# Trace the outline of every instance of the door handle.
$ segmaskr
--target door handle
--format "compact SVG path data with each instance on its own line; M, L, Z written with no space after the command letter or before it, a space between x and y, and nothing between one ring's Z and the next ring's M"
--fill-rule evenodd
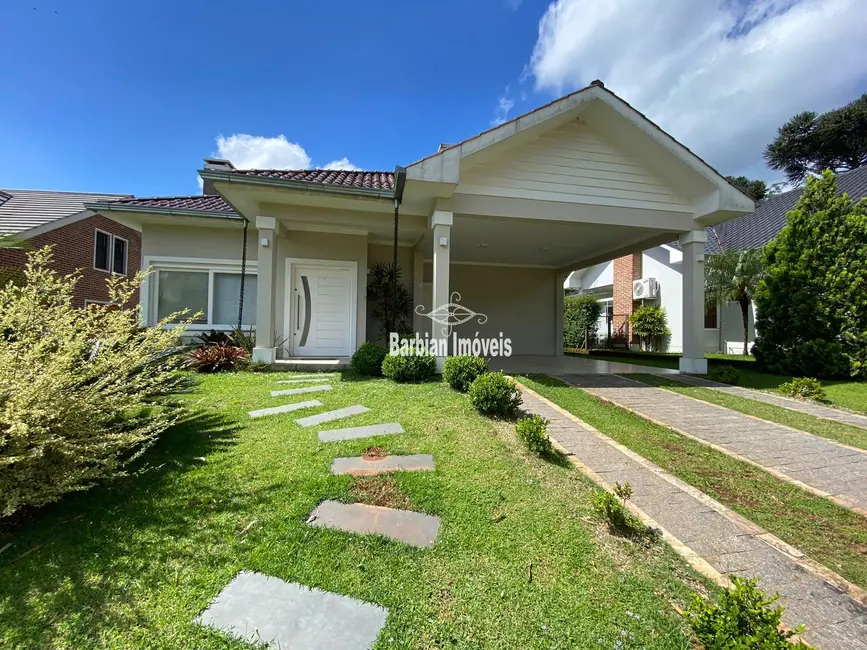
M300 320L301 298L299 294L296 298L296 331L300 330Z

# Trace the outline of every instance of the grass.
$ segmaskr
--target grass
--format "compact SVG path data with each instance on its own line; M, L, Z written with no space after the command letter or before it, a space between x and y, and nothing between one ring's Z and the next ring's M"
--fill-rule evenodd
M663 388L690 397L722 406L742 413L787 426L856 447L867 450L867 430L858 427L836 422L774 405L704 387L689 386L661 375L643 374L627 374L625 376L652 386Z
M823 380L822 384L825 389L832 406L859 412L867 413L867 382L846 380ZM770 374L739 365L737 369L739 374L737 385L746 388L777 392L780 385L793 379L791 376ZM678 361L680 354L659 355L655 353L644 356L638 355L628 358L614 354L610 355L594 353L591 358L595 359L674 369L678 369ZM717 363L724 365L727 359L749 360L754 358L739 355L707 354L711 366Z
M362 402L374 411L352 419L352 425L400 420L407 434L320 445L315 428L300 429L291 414L250 420L245 411L293 400L267 396L276 378L272 373L204 376L195 395L196 417L164 435L137 475L65 499L0 530L0 565L0 647L24 650L162 648L208 650L250 647L192 623L194 618L242 568L381 604L390 614L375 648L610 648L625 640L623 647L690 648L689 632L671 604L685 605L691 592L713 589L664 544L644 546L610 535L591 509L592 484L567 462L547 462L523 451L510 423L494 422L475 414L465 397L441 383L400 386L386 380L361 381L349 374L321 399L330 409ZM324 498L394 505L442 516L441 536L433 549L418 549L380 538L305 526L306 517ZM359 478L329 474L333 457L359 454L373 446L395 453L432 453L437 471Z
M867 519L820 497L812 495L757 468L685 437L665 427L654 424L612 404L604 404L584 391L546 376L533 376L521 380L529 387L682 480L716 499L861 587L867 588Z

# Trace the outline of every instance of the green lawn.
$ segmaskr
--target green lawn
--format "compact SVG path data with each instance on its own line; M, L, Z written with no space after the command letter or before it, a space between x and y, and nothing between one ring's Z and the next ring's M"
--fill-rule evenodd
M654 424L615 405L602 403L582 390L546 376L520 378L523 383L596 428L684 481L716 499L861 587L867 587L867 519L820 497L812 495L753 466L683 436L666 427Z
M373 440L391 453L433 453L438 466L435 473L406 473L382 479L335 477L328 472L334 456L361 454L371 440L319 445L315 429L300 429L291 414L250 421L245 411L293 400L269 397L276 375L241 374L204 377L190 400L197 408L197 417L167 433L146 456L146 465L138 475L68 498L0 531L0 570L0 647L24 649L136 648L223 649L248 647L191 622L240 569L247 569L377 603L389 609L389 618L375 648L610 648L625 640L624 648L690 648L690 640L672 603L685 604L690 592L710 587L663 543L647 548L609 534L588 507L592 484L567 462L545 462L522 451L510 425L486 420L472 411L466 398L441 383L400 386L385 380L360 381L350 375L320 398L330 409L361 402L374 411L352 419L351 425L400 420L408 433ZM303 523L313 508L325 498L406 506L443 517L441 536L434 549L420 550L379 538L308 527Z
M833 380L823 380L822 382L832 406L867 413L867 382L861 381ZM736 367L739 373L737 386L776 392L780 385L792 380L791 376L765 373L739 364ZM680 354L672 354L660 355L656 354L640 355L628 358L614 354L610 355L595 353L588 358L665 368L677 369ZM738 355L707 354L711 367L715 364L725 365L726 360L753 360L753 357L745 357Z
M708 388L687 385L662 375L642 374L627 374L626 377L657 387L662 388L707 402L713 403L733 410L804 431L849 445L867 450L867 430L810 415L778 406Z

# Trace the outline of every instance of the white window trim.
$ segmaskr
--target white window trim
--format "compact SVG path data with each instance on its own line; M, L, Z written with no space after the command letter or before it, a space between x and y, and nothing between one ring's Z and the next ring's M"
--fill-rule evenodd
M159 271L195 271L208 273L207 324L193 324L187 327L187 331L196 332L215 330L230 330L238 324L211 324L213 305L213 277L215 273L241 273L241 264L240 260L154 256L143 257L143 269L151 271L140 288L140 301L146 325L153 326L157 323ZM245 275L257 277L257 262L248 260ZM241 326L246 329L255 329L251 323L245 323ZM166 329L175 329L178 324L166 324Z
M115 235L111 235L111 261L112 273L125 276L128 275L129 249L129 240L125 238ZM116 239L123 241L125 245L124 250L124 273L118 273L114 268L114 252Z
M104 273L121 275L126 276L129 270L129 240L98 228L95 228L93 242L93 269ZM108 269L101 268L96 266L97 241L97 237L100 233L104 235L108 238L107 255L107 263ZM114 270L114 258L115 240L119 239L125 243L124 254L124 273L119 273Z

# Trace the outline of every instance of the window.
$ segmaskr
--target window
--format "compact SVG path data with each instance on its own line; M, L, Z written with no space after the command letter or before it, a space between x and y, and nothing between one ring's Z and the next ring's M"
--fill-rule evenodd
M100 230L95 230L94 257L94 269L126 275L127 271L128 243L125 239Z
M176 312L188 309L187 317L199 314L192 324L202 326L227 328L237 325L241 277L240 272L229 270L215 270L202 268L180 269L160 269L156 275L157 284L156 293L156 321L161 320ZM243 315L242 322L246 327L255 323L256 315L257 277L248 272L245 277Z
M704 321L704 329L717 329L717 313L718 307L716 303L705 306Z

